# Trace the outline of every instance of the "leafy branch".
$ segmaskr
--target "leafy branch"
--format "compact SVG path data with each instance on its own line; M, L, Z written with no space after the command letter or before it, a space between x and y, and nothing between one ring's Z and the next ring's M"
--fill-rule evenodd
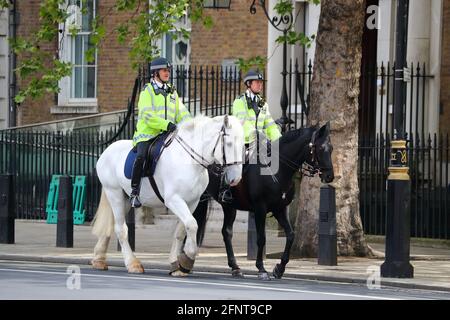
M149 2L148 0L117 0L102 16L97 15L93 18L90 27L91 34L88 49L84 52L87 63L94 61L96 51L108 35L104 20L112 15L130 15L128 19L111 30L116 35L118 43L130 47L129 56L132 67L136 68L141 64L149 61L160 54L157 42L169 31L175 37L189 38L189 32L178 24L179 20L187 14L193 22L202 22L204 26L208 27L212 26L212 18L203 13L203 0L157 0ZM66 34L66 22L70 15L67 0L42 0L40 4L39 17L40 27L26 38L9 39L12 49L19 57L19 64L15 70L25 86L15 97L16 103L22 103L27 98L37 98L46 93L56 93L60 91L59 82L63 77L71 76L73 65L70 61L60 61L60 51L64 37L75 36L79 30L75 27L71 26ZM52 53L42 49L57 42L59 37L59 49ZM11 3L7 0L0 0L0 10L11 7ZM82 0L82 14L87 14L87 0Z
M278 37L275 41L280 44L285 42L290 45L298 45L303 46L308 48L311 47L312 43L315 39L315 35L307 36L303 33L294 31L292 26L295 26L295 20L288 31L287 29L286 35L282 35ZM248 59L244 59L240 58L235 62L244 73L253 68L264 69L267 63L270 58L263 57L259 56L255 56ZM274 9L278 16L284 16L289 14L293 12L294 10L293 2L290 0L279 0L274 7ZM307 0L311 3L318 5L320 4L320 0ZM299 9L295 19L296 20L299 14L301 9Z

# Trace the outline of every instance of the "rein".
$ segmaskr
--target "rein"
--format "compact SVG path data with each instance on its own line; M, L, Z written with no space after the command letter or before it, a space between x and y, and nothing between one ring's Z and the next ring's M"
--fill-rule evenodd
M227 135L225 131L225 123L221 129L217 138L216 142L212 151L213 156L218 145L221 137L222 139L222 148L223 164L219 166L221 168L218 172L214 170L210 169L210 166L215 163L214 158L211 163L208 162L196 151L182 138L178 135L176 135L175 140L177 140L183 148L191 157L196 162L216 176L221 176L223 172L223 167L225 167L237 164L241 164L243 162L234 161L236 162L227 163L226 159L225 148L225 142L224 140Z

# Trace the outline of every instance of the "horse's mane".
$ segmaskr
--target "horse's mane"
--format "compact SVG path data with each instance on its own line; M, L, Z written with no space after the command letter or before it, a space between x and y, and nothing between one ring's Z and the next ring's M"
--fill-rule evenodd
M312 127L308 128L302 128L288 131L284 133L280 139L280 143L286 144L297 140L300 138L307 139L312 133L316 128Z
M179 124L180 127L186 127L186 128L194 124L197 125L202 124L211 120L211 118L203 114L197 114L196 116L189 119Z

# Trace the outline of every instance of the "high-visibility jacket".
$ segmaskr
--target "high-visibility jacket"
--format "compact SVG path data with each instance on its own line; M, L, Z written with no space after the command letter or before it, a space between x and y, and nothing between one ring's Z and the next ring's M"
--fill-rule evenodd
M185 107L175 90L171 93L167 93L167 95L160 93L156 94L152 83L148 83L140 94L138 105L138 119L136 129L133 138L133 144L134 146L139 142L150 140L158 135L162 132L167 130L169 122L176 124L191 118L189 111Z
M248 106L246 94L243 94L234 101L232 109L232 115L240 119L244 129L245 144L253 142L256 138L256 131L262 132L272 141L279 139L281 136L280 130L270 114L268 104L266 103L261 107L259 107L259 111L257 115L252 107L253 106Z

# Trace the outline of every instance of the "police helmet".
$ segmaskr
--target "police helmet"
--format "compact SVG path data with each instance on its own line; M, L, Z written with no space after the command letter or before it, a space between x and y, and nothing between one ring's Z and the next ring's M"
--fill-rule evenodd
M244 77L244 84L248 85L247 84L247 81L256 80L262 80L263 82L264 78L263 75L259 72L254 70L250 70Z
M155 58L150 64L150 72L152 73L161 69L168 68L170 69L171 68L171 64L167 59L162 57L157 57L159 58Z

